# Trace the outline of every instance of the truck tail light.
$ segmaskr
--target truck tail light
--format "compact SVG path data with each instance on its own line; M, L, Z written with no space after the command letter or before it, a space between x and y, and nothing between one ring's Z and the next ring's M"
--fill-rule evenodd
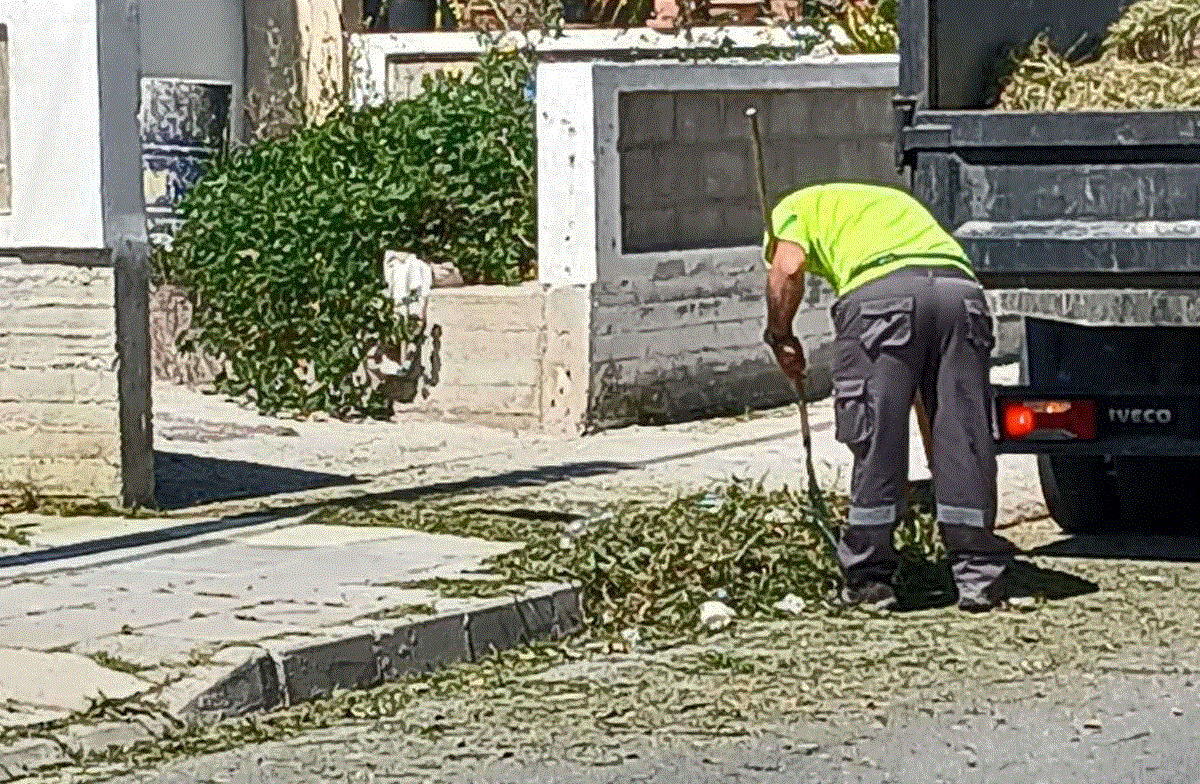
M1096 435L1095 403L1091 400L1007 400L1001 401L1001 434L1007 440L1094 440Z

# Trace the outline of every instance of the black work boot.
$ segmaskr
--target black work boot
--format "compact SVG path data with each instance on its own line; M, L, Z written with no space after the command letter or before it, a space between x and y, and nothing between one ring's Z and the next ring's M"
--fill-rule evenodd
M889 584L881 582L866 582L860 585L844 587L841 594L842 601L850 605L870 607L879 610L891 610L896 607L897 599L894 589Z
M960 596L958 607L961 611L972 613L986 613L1007 603L1014 595L1014 585L1012 569L1008 568L990 585L971 596Z

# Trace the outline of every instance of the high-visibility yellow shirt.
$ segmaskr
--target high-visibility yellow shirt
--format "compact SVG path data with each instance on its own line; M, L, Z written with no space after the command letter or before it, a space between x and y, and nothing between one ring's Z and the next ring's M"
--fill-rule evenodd
M973 268L961 246L917 199L897 188L855 183L833 183L803 188L783 198L773 210L771 218L776 238L798 244L806 254L805 270L829 281L837 297L900 268L911 265L955 266L974 276ZM766 260L769 266L771 249L765 248Z

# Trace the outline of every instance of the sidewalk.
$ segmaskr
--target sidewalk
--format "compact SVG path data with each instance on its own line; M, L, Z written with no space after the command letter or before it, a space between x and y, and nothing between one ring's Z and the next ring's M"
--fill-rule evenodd
M399 416L395 422L351 424L332 422L292 422L259 417L213 397L168 387L155 389L156 431L160 453L160 491L166 498L194 497L191 514L228 515L341 498L398 494L404 498L482 492L509 498L536 497L541 504L579 505L610 500L614 494L633 497L664 496L737 476L763 478L772 484L804 485L803 455L794 406L755 414L747 418L727 418L660 427L630 427L580 438L505 431L486 427ZM1000 461L1000 521L1045 514L1033 457L1004 455ZM845 491L850 469L850 451L834 440L832 402L827 400L809 404L815 464L823 487ZM929 476L914 417L910 437L910 475L914 480ZM1015 365L993 369L996 383L1015 380ZM242 427L246 434L215 439L202 434ZM290 428L295 435L257 434L270 429ZM183 418L193 421L190 432L179 424Z
M335 690L362 688L403 674L479 658L537 639L568 633L580 623L577 594L570 585L527 586L517 598L459 599L404 585L434 579L479 578L481 560L521 546L388 528L311 525L302 516L161 545L139 547L55 563L0 569L0 726L27 726L63 719L86 710L92 701L137 699L160 704L168 714L183 717L220 717L276 708L328 696ZM38 742L0 749L0 768L44 763L63 752ZM148 736L148 729L133 722L97 728L107 742L126 742Z

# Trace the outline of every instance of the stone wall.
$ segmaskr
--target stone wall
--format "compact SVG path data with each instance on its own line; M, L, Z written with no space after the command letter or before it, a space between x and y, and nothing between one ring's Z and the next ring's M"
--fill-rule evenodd
M588 301L584 287L547 288L535 283L518 286L475 286L452 289L436 289L430 293L427 321L431 335L423 355L424 371L416 399L400 409L511 427L565 431L578 431L586 414Z
M221 362L202 353L194 352L183 353L177 349L177 341L190 325L191 307L184 291L175 286L160 286L150 293L150 328L151 366L154 380L184 385L194 389L202 389L208 387L221 369Z
M121 495L121 445L118 415L114 278L112 269L14 263L0 265L0 366L0 486L30 485L40 494L98 498L116 501Z
M520 286L474 286L432 290L427 304L428 339L423 349L415 397L401 398L397 410L525 429L576 432L582 430L587 408L589 290L570 286L552 288L533 283ZM175 341L190 323L190 306L184 293L176 287L162 286L151 295L152 366L155 380L201 389L209 387L220 368L220 362L203 354L179 352Z
M353 32L348 35L348 67L352 100L358 104L373 104L410 96L420 91L422 76L445 71L459 73L469 71L487 46L533 48L544 61L624 62L663 57L677 60L681 53L691 53L699 58L760 57L769 49L792 54L808 42L815 43L819 36L810 31L761 26L700 27L674 33L663 33L644 27L628 28L567 29L544 33L536 29L484 36L472 31L399 33Z
M895 57L858 57L771 63L653 64L546 63L538 71L539 171L555 171L554 178L539 177L539 274L544 283L587 285L591 291L588 430L628 424L678 421L787 404L795 394L763 345L765 271L761 258L762 225L745 110L753 105L759 112L770 201L811 182L840 179L902 185L894 164L891 100L897 82ZM828 310L832 295L824 285L812 287L795 327L810 353L832 338Z
M620 252L599 267L593 293L592 426L682 420L786 404L795 393L762 344L765 272L759 254L763 224L759 207L745 110L753 105L759 113L770 202L805 184L838 179L902 185L894 164L890 88L848 88L844 89L687 91L635 91L619 93L616 153L620 162ZM827 311L832 294L824 286L812 291L794 326L811 351L832 337Z

